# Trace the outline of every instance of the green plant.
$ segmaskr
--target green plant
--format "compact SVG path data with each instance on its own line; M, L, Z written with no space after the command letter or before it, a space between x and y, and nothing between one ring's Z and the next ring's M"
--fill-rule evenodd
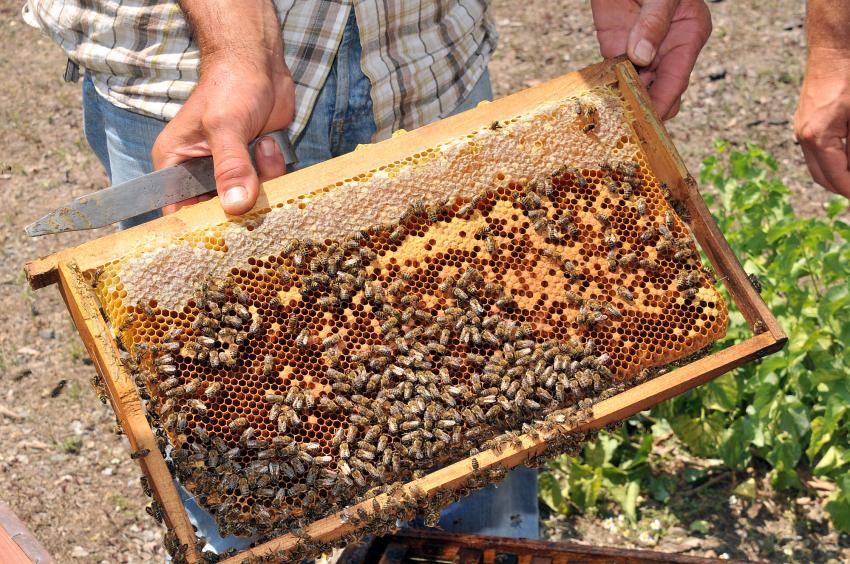
M74 436L69 436L57 442L57 446L59 450L67 454L77 454L81 451L82 445L82 439L78 437Z
M799 218L789 204L790 190L775 178L776 162L771 156L751 145L744 151L729 151L724 143L717 146L718 155L704 159L700 183L716 192L705 197L717 221L747 271L758 275L764 289L762 296L790 337L785 349L758 362L754 362L654 408L649 415L634 417L615 434L601 434L595 445L586 446L580 458L556 458L541 477L541 497L553 510L566 512L571 506L587 512L603 497L620 504L625 514L634 520L636 487L663 503L670 494L654 470L652 453L644 447L658 425L668 426L694 456L720 459L728 472L742 472L757 458L769 464L771 485L778 490L806 489L804 476L813 475L837 485L826 506L835 529L850 532L850 354L850 226L839 217L847 207L846 200L834 200L827 206L825 217ZM732 308L727 337L717 345L721 348L746 339L751 333L741 314Z

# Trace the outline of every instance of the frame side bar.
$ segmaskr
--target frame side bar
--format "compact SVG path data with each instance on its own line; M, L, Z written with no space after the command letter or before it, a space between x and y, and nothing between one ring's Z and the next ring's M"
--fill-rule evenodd
M734 302L752 328L760 320L780 346L787 340L787 336L767 306L753 287L736 256L716 224L699 192L696 182L688 172L665 128L655 113L645 89L638 78L634 68L629 62L622 62L614 68L621 85L621 90L634 112L639 113L634 121L637 135L647 157L652 159L653 168L667 175L675 196L685 204L691 216L691 227L701 247L720 276L722 282L727 288ZM661 146L663 151L650 150L654 146Z
M187 558L188 562L197 562L199 558L195 544L195 534L170 472L158 447L156 439L146 418L137 392L130 376L118 360L118 352L105 322L99 313L99 306L78 269L73 265L59 263L58 269L60 291L86 348L105 384L110 402L134 451L144 448L149 449L149 454L139 459L139 464L163 510L166 521L175 531L181 544L188 544Z

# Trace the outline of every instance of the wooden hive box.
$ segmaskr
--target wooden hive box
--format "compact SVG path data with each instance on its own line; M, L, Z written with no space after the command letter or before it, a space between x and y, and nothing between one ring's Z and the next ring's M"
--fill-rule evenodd
M569 450L591 433L782 347L786 338L723 238L627 60L614 59L264 184L256 209L241 218L226 217L215 200L198 204L161 219L28 263L27 276L35 289L56 281L134 451L151 451L138 459L176 544L189 562L202 558L172 477L176 477L215 514L224 531L260 535L261 542L233 559L289 553L305 555L346 540L357 531L391 527L418 508L442 504L503 474L504 469ZM755 334L750 339L700 358L692 356L726 334L727 306L699 259L697 242ZM695 360L667 372L660 368L687 357ZM447 465L429 473L436 459Z
M521 539L450 533L426 530L406 529L390 535L370 539L364 543L347 547L337 560L337 564L364 564L370 562L379 562L383 564L405 564L415 562L465 564L641 564L662 563L701 564L738 563L742 562L725 559L699 557L642 549L629 549L583 545L576 543Z

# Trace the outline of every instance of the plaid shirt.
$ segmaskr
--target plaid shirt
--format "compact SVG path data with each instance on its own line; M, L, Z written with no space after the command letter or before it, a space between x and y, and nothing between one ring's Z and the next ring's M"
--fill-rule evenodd
M274 0L281 21L285 58L295 82L297 108L289 132L293 140L304 127L334 61L350 10L354 8L363 49L362 70L372 83L373 112L377 128L376 140L383 139L399 128L413 129L448 114L461 102L483 73L496 44L496 33L488 13L488 0ZM165 121L174 117L198 81L199 51L177 1L131 0L28 0L22 12L26 22L45 31L75 61L91 73L97 91L115 105Z

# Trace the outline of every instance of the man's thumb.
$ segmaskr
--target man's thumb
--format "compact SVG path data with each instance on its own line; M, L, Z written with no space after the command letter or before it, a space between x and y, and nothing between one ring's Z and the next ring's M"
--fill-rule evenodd
M259 187L259 182L250 159L246 140L237 132L224 127L208 130L208 143L212 154L215 173L216 186L222 208L229 214L239 215L249 211L255 203L258 195Z
M627 45L627 52L630 59L636 66L649 66L655 58L659 46L669 31L673 15L679 3L679 0L644 0L639 15L630 32Z

